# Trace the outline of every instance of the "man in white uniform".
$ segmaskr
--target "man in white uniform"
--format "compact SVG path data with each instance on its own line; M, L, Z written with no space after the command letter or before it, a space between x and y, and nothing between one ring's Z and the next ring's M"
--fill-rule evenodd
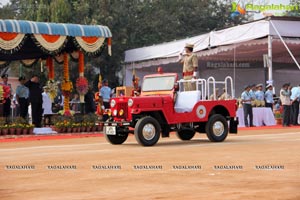
M49 90L48 86L45 86L43 87L44 91L42 94L43 104L42 102L43 113L44 121L44 125L47 124L51 124L51 115L53 114L52 111L52 102L49 94Z

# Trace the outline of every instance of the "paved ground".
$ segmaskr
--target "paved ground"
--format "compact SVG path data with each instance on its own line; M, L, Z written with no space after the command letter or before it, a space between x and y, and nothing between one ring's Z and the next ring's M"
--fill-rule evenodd
M230 135L224 143L212 143L208 141L205 135L198 135L191 141L179 141L174 134L169 138L162 138L155 147L140 147L131 135L125 144L118 146L109 145L103 137L96 137L68 139L0 143L0 200L32 200L43 200L62 199L66 200L87 199L194 199L228 199L232 200L243 199L281 199L296 200L300 199L300 128L284 128L279 127L266 129L253 128L240 130L239 135Z

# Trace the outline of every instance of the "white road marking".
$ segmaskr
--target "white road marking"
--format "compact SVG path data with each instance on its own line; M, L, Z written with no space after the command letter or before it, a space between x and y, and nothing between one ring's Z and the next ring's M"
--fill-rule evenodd
M78 147L95 146L104 145L108 145L108 143L104 143L98 142L100 143L83 144L73 145L59 145L43 146L27 147L18 148L4 149L0 149L0 152L5 151L26 150L37 149L58 148L64 148L68 147L66 148Z

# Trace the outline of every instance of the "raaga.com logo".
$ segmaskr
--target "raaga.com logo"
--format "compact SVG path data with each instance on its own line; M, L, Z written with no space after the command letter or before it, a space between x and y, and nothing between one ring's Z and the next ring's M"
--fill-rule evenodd
M241 4L234 2L232 3L231 12L231 17L233 18L240 15L244 15L248 12L263 13L267 11L272 13L270 14L275 14L274 12L276 12L281 11L279 12L290 11L299 11L299 6L297 5L293 5L275 4L266 5L252 4L250 3L243 6ZM275 11L273 12L270 11ZM267 13L269 14L271 13Z

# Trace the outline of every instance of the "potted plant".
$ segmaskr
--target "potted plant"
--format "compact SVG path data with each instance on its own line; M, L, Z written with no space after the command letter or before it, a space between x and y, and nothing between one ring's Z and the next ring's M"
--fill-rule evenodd
M25 129L26 130L26 126L27 122L24 118L20 117L15 117L13 121L14 121L14 126L16 130L16 132L15 130L16 135L20 135L23 134L23 130ZM26 134L28 132L24 133Z
M87 129L90 129L86 131L89 132L91 131L94 132L96 129L96 122L98 118L98 116L96 114L90 113L86 115L84 115L84 122L86 122L89 128Z
M9 133L10 135L14 135L16 130L16 124L15 123L11 123L10 125L9 123Z
M34 134L33 133L34 125L32 124L27 124L26 126L28 130L27 131L29 132L26 132L30 135Z
M7 127L5 127L6 123L6 119L4 117L0 117L0 135L3 134L4 135L3 131L1 130L3 130ZM5 136L7 134L6 132Z
M7 124L3 124L5 125L1 125L1 131L2 135L8 135L9 131L9 125Z
M62 121L58 121L54 123L54 128L57 133L63 133L64 131L64 123Z
M278 125L282 125L282 115L280 111L281 110L276 110L274 114L277 126Z

